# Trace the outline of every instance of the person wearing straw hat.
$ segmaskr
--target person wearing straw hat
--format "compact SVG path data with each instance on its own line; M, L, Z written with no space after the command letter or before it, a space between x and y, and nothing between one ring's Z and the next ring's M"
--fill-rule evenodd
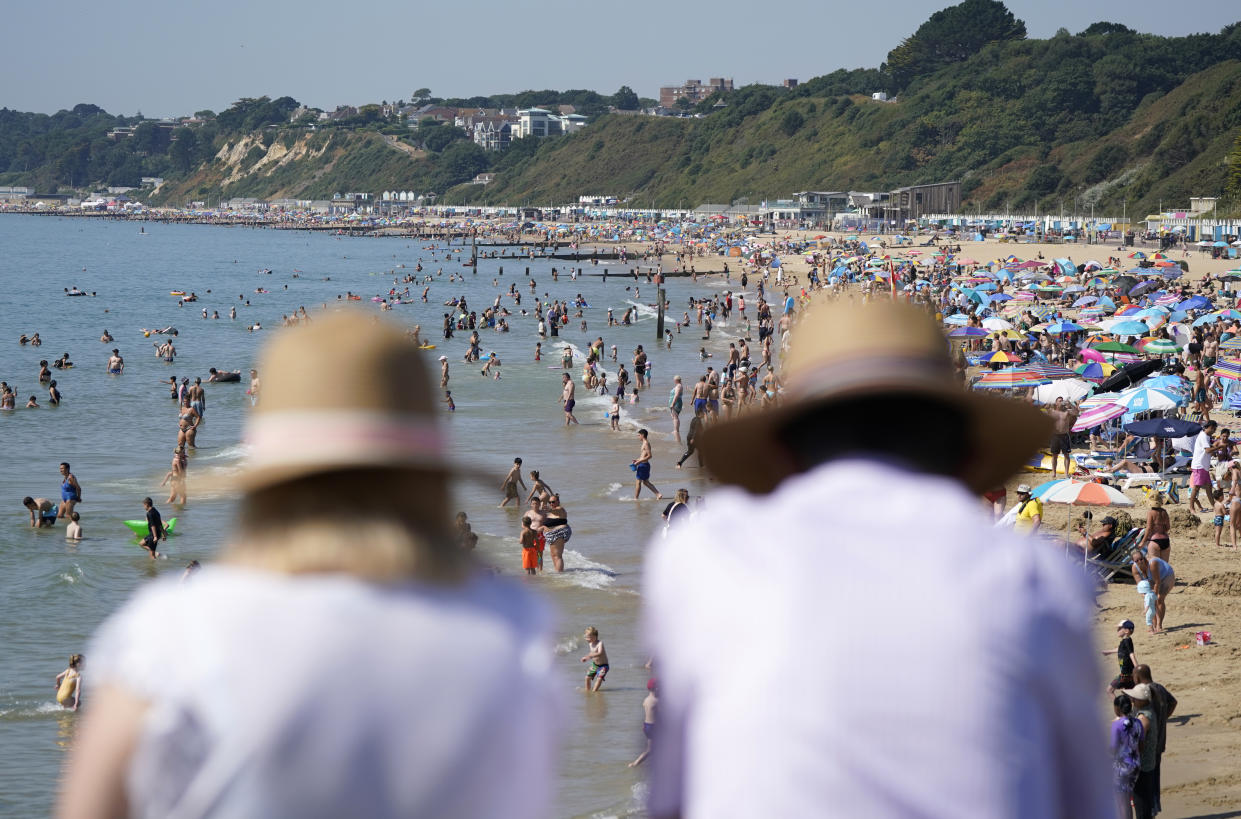
M376 817L550 815L557 719L547 613L527 592L475 569L450 521L449 481L467 473L453 464L437 419L436 393L422 355L397 327L348 311L279 331L261 357L264 397L246 419L249 464L228 481L241 493L235 533L217 564L200 570L190 585L168 578L148 585L97 631L91 651L97 668L92 706L77 734L61 797L60 815ZM322 391L317 374L333 372L333 390Z
M877 301L862 306L840 302L811 309L794 327L783 363L781 404L707 427L700 443L705 467L724 485L704 502L709 510L650 543L645 571L643 631L661 675L661 727L654 740L649 807L652 816L890 816L924 814L963 816L1107 816L1111 809L1103 728L1092 693L1101 686L1089 629L1094 609L1089 580L1057 551L995 528L976 498L1012 475L1052 432L1047 416L1030 405L963 390L954 382L948 343L931 315L908 303ZM791 686L814 692L812 696L770 696ZM1023 703L1023 719L1012 721L1012 702Z

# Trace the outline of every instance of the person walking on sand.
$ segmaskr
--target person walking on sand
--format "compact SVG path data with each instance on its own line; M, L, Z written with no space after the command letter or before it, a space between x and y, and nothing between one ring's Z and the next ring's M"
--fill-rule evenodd
M640 453L638 458L630 464L635 473L635 489L634 500L638 499L643 486L646 486L660 500L663 496L659 491L650 481L652 451L649 441L649 432L643 428L637 432L640 442Z
M575 385L571 376L569 373L562 373L562 393L560 399L565 415L565 426L579 423L573 412L575 405Z
M517 488L519 483L523 491L527 489L521 474L522 458L515 458L513 466L507 474L502 483L501 488L504 493L503 499L498 507L504 507L511 501L520 502L519 495Z
M708 513L679 522L674 535L651 538L643 574L641 632L660 672L659 727L653 739L648 810L652 816L839 816L1108 817L1114 804L1105 772L1106 736L1096 700L1102 684L1091 632L1094 590L1080 569L1036 540L998 529L976 499L983 491L1007 481L1051 437L1052 421L1035 407L964 389L954 378L948 342L933 314L910 302L876 299L867 304L833 302L812 306L792 327L782 365L783 401L706 427L696 443L706 469L722 486L704 500ZM891 674L892 645L872 635L900 633L916 621L921 638L901 643L901 666L918 669L915 695L905 675ZM814 697L771 697L791 668L816 688ZM828 631L809 625L822 622L824 577L841 579ZM728 652L711 651L708 634L727 640ZM996 652L996 645L1021 645L1020 652ZM771 559L775 532L781 556Z
M1188 506L1191 513L1203 511L1207 508L1198 501L1199 490L1205 489L1208 504L1212 502L1213 494L1210 469L1213 450L1212 439L1217 427L1217 421L1207 421L1194 439L1191 461L1191 475L1190 479L1191 491Z

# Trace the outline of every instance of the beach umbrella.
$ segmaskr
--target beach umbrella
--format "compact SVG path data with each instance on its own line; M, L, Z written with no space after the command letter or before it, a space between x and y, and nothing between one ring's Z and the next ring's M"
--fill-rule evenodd
M989 336L996 338L1002 337L1017 341L1024 341L1026 337L1014 329L1005 329L991 332Z
M1160 288L1160 283L1153 280L1148 280L1140 283L1128 291L1129 296L1134 297L1149 293Z
M1074 372L1086 379L1098 382L1109 376L1117 370L1115 366L1109 363L1096 361L1090 361L1074 368Z
M947 334L951 338L980 338L988 335L987 331L979 327L965 326L954 329Z
M1054 485L1043 492L1041 499L1045 502L1058 503L1071 505L1112 506L1128 507L1133 506L1134 502L1117 489L1108 485L1091 481L1081 481L1074 479L1065 479L1058 481L1053 481Z
M1051 404L1058 398L1062 398L1068 401L1078 401L1090 394L1094 386L1081 379L1073 378L1058 380L1036 387L1034 391L1035 402L1042 404Z
M1241 360L1235 359L1225 359L1217 362L1214 366L1216 374L1221 378L1233 380L1241 380Z
M1150 355L1157 355L1174 354L1179 350L1179 346L1173 341L1169 339L1153 338L1145 338L1138 341L1137 346L1141 349L1143 353Z
M1157 389L1139 386L1118 394L1109 400L1122 404L1133 414L1151 411L1166 411L1174 409L1184 402L1183 398Z
M1234 337L1226 340L1220 343L1219 348L1222 351L1234 351L1241 350L1241 336L1234 336Z
M1193 296L1176 304L1176 310L1185 310L1204 309L1212 305L1207 298L1200 296Z
M1108 327L1109 331L1119 336L1143 336L1150 332L1150 327L1142 321L1134 320L1123 320L1115 323Z
M1084 408L1071 430L1079 432L1093 428L1128 413L1128 409L1124 405L1112 402L1107 402Z
M1116 372L1099 385L1098 392L1110 392L1120 390L1138 383L1144 378L1160 368L1161 362L1157 359L1150 359L1131 364Z
M956 326L964 326L968 324L969 316L963 313L955 313L944 318L944 323Z
M995 363L1019 363L1023 360L1021 356L1009 352L1001 351L994 351L996 352L984 353L978 357L980 361L990 364Z
M1180 438L1198 434L1203 427L1199 423L1177 418L1149 418L1124 424L1123 429L1131 434L1141 437Z
M1043 362L1036 361L1026 366L1025 369L1051 379L1069 379L1076 378L1077 374L1072 370L1061 366ZM1041 357L1041 354L1035 353Z
M976 380L972 386L976 389L1015 389L1033 387L1051 383L1051 379L1020 368L1011 368L993 372L985 373Z
M1100 353L1121 353L1140 354L1141 351L1133 346L1113 341L1098 342L1089 346Z
M1013 325L1006 320L994 317L983 319L982 326L989 331L996 331L1013 330Z
M1109 506L1130 507L1135 506L1134 502L1117 489L1108 485L1091 481L1081 481L1070 478L1056 482L1042 493L1041 500L1045 503L1055 503L1076 506L1083 505L1105 507ZM1066 551L1069 539L1068 532L1072 515L1066 521ZM1089 549L1083 549L1083 566L1089 559Z
M1085 296L1075 301L1072 306L1077 308L1090 306L1094 304L1098 301L1098 297L1093 295Z
M1046 331L1051 334L1060 334L1076 332L1086 330L1083 326L1070 321L1059 321L1047 326Z

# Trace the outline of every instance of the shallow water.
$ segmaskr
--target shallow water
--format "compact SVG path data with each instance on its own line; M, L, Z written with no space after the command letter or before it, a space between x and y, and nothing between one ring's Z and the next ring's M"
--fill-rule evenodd
M517 456L561 494L573 528L563 575L521 576L517 509L496 509L501 494L467 486L456 500L480 535L479 553L487 562L547 595L558 612L556 648L568 718L558 791L560 815L629 815L640 809L641 775L625 765L643 749L641 704L648 675L635 631L643 547L660 525L664 502L632 500L633 478L627 464L638 454L637 426L650 428L655 455L652 479L666 496L682 485L701 495L699 469L673 470L682 449L673 442L666 406L672 375L679 372L689 388L702 368L698 327L685 328L668 352L655 338L655 286L615 277L634 263L599 265L612 273L606 283L592 275L569 281L565 261L480 258L477 274L407 239L339 237L318 233L187 225L145 225L98 219L6 215L0 218L0 378L16 388L19 410L0 413L0 503L0 696L0 816L46 815L76 718L55 706L53 680L97 625L140 585L193 559L210 561L227 535L233 507L229 498L195 496L195 478L237 469L246 450L240 443L246 384L208 384L207 411L189 467L190 504L179 512L163 503L160 485L176 441L176 410L163 383L172 375L206 378L208 367L247 370L258 343L302 304L312 313L350 291L363 296L362 309L379 311L369 298L383 293L422 258L425 273L445 272L431 287L429 304L398 305L388 315L405 325L422 324L425 337L450 358L455 413L443 413L459 457L502 475ZM580 374L580 350L600 334L627 362L638 343L652 356L655 388L622 410L622 432L609 431L604 415L610 399L578 392L578 426L562 426L558 339L543 340L543 361L535 362L536 319L513 314L508 335L480 329L483 351L496 350L504 366L498 382L462 362L468 331L446 342L438 336L444 300L463 293L478 313L516 279L525 309L534 310L525 268L529 267L541 293L564 299L585 295L588 333L573 319L561 339L575 346L574 379ZM85 492L80 511L86 539L77 545L65 542L62 529L30 530L20 500L25 495L59 498L58 462L69 461ZM180 518L165 559L152 563L121 522L142 517L141 498L150 494L165 516ZM581 633L587 624L599 627L613 664L604 692L588 696L582 692ZM64 398L60 408L21 409L31 393L46 405L47 390L37 383L38 362L68 352L75 368L52 371ZM177 327L175 364L160 362L140 328ZM675 316L682 314L689 295L723 287L674 279L666 286ZM639 320L632 326L607 328L605 312L637 304ZM127 360L124 376L106 374L107 354L115 345ZM180 307L169 290L194 291L200 301ZM44 342L40 348L18 346L17 336L39 332ZM76 286L98 295L66 299L63 289ZM719 324L712 345L727 344L730 328ZM464 272L464 283L445 282L449 272ZM99 343L105 327L116 342ZM553 283L551 266L567 273ZM203 307L222 318L203 320Z

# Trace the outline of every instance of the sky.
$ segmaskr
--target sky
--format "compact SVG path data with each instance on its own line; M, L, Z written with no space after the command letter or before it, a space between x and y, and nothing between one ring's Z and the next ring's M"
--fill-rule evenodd
M627 84L643 97L657 97L659 86L712 77L732 78L737 85L805 80L842 68L878 67L890 49L951 0L894 0L842 3L837 0L782 0L768 4L746 0L601 2L589 0L372 0L325 3L318 0L108 0L5 3L4 68L0 88L0 108L51 113L87 101L116 114L162 117L228 108L237 98L288 95L309 106L323 108L411 98L418 88L429 88L436 97L463 97L537 89L591 89L607 95ZM1228 0L1007 0L1006 6L1026 24L1029 37L1049 38L1062 26L1075 34L1099 20L1120 22L1138 31L1169 35L1216 31L1241 18L1241 2Z

